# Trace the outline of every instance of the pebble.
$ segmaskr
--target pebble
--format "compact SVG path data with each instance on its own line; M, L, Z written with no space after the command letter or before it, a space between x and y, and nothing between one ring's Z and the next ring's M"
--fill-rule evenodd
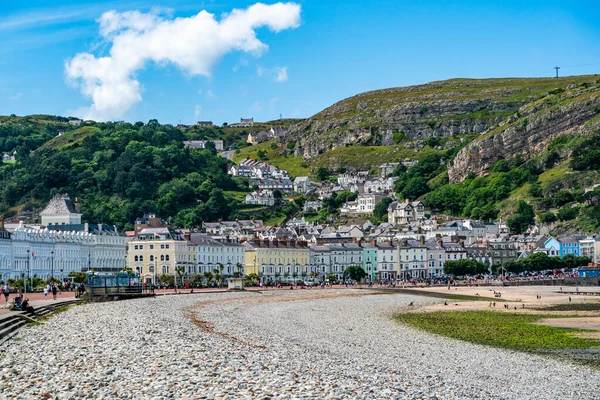
M201 294L181 296L170 296L79 306L52 317L45 324L26 327L19 332L20 341L11 340L4 344L0 375L0 398L106 399L416 399L596 399L600 388L600 371L563 361L471 344L441 337L400 325L391 319L392 313L413 303L418 306L440 300L400 294L386 295L364 295L365 291L346 290L336 291L307 290L287 292ZM190 312L196 319L208 322L212 331L201 330L189 320ZM313 298L324 293L338 297Z

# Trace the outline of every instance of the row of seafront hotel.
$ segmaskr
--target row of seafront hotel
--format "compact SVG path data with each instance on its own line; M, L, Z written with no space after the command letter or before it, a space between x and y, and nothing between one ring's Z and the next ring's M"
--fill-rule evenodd
M241 243L236 243L227 238L214 239L204 234L182 233L168 227L142 229L128 245L128 266L141 275L145 282L155 282L161 274L176 274L177 267L182 267L181 272L186 275L202 274L223 267L221 274L232 275L238 272L246 275L255 273L264 281L314 279L322 280L328 275L332 274L343 280L345 270L351 266L361 266L367 273L369 279L385 280L400 279L425 279L443 275L443 266L445 261L467 258L467 251L458 244L432 240L404 240L396 244L380 242L368 242L313 244L298 240L259 239L255 238Z
M77 272L91 270L112 272L121 270L125 266L126 238L118 232L115 227L96 224L81 223L81 215L77 202L73 202L67 195L56 195L41 213L41 226L25 226L22 222L14 226L4 226L3 220L0 224L0 282L11 278L34 277L46 279L52 276L59 278L66 278L70 272Z

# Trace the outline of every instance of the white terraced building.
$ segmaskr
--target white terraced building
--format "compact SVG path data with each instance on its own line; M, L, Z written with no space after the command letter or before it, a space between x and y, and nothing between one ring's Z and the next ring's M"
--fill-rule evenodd
M25 276L46 279L52 276L59 278L66 278L70 272L77 272L90 270L110 272L118 271L125 268L126 238L119 234L115 226L104 226L100 224L81 224L81 214L78 209L77 203L73 204L68 195L58 195L54 197L40 214L43 226L27 226L21 223L11 231L5 231L0 224L0 268L1 280L12 278L16 279Z
M0 259L1 273L4 279L12 278L16 279L25 276L46 279L52 276L59 278L66 278L70 272L76 272L92 270L99 271L117 271L125 267L125 237L111 232L105 234L86 231L71 231L53 230L46 228L29 228L21 223L12 233L4 232L0 233L11 238L0 240L2 252Z

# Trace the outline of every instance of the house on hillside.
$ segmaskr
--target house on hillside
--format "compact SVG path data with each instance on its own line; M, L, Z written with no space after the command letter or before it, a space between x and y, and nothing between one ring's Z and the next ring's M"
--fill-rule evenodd
M418 201L410 202L406 198L405 202L395 201L390 204L388 208L388 222L391 224L407 224L414 221L424 219L425 215L425 207L422 202Z
M273 206L275 203L275 199L272 191L270 190L259 191L259 192L255 191L247 194L245 200L244 204L258 205Z
M294 192L299 193L303 193L307 192L311 189L311 185L310 178L307 176L302 176L300 177L296 177L294 181Z
M571 236L566 236L562 237L556 237L558 238L550 237L544 244L544 248L546 249L549 256L556 256L563 257L568 254L572 254L576 256L580 256L580 245L579 241L575 238Z
M206 148L206 146L207 142L211 142L215 144L215 149L220 152L224 150L223 140L189 140L187 141L183 141L184 146L185 148L196 149L202 149Z
M196 124L197 127L213 127L214 125L212 121L198 121Z

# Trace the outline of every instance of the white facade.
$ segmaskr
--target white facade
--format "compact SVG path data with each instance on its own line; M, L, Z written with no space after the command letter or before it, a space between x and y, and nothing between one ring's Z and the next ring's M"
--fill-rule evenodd
M404 280L419 279L424 279L429 278L427 260L427 248L424 243L414 240L405 240L398 246L400 262L399 278Z
M3 278L20 278L24 276L35 277L46 279L52 276L59 278L66 278L70 272L78 272L90 270L101 271L117 271L125 267L126 244L124 236L112 235L96 235L88 232L60 231L28 228L21 224L11 235L10 241L2 240L0 246L1 251L0 262ZM10 242L10 249L5 243Z
M272 191L268 190L263 191L259 192L254 191L246 195L244 204L256 205L260 205L273 206L275 203L275 199Z
M360 194L357 199L358 205L357 213L372 213L375 207L384 197L383 195L379 194Z
M233 275L233 273L238 272L237 265L245 266L245 251L243 245L235 243L223 243L204 235L192 235L190 240L193 245L197 267L196 271L188 271L191 273L198 273L211 272L215 269L219 268L220 263L224 268L222 273L225 275ZM241 272L245 272L242 268Z

